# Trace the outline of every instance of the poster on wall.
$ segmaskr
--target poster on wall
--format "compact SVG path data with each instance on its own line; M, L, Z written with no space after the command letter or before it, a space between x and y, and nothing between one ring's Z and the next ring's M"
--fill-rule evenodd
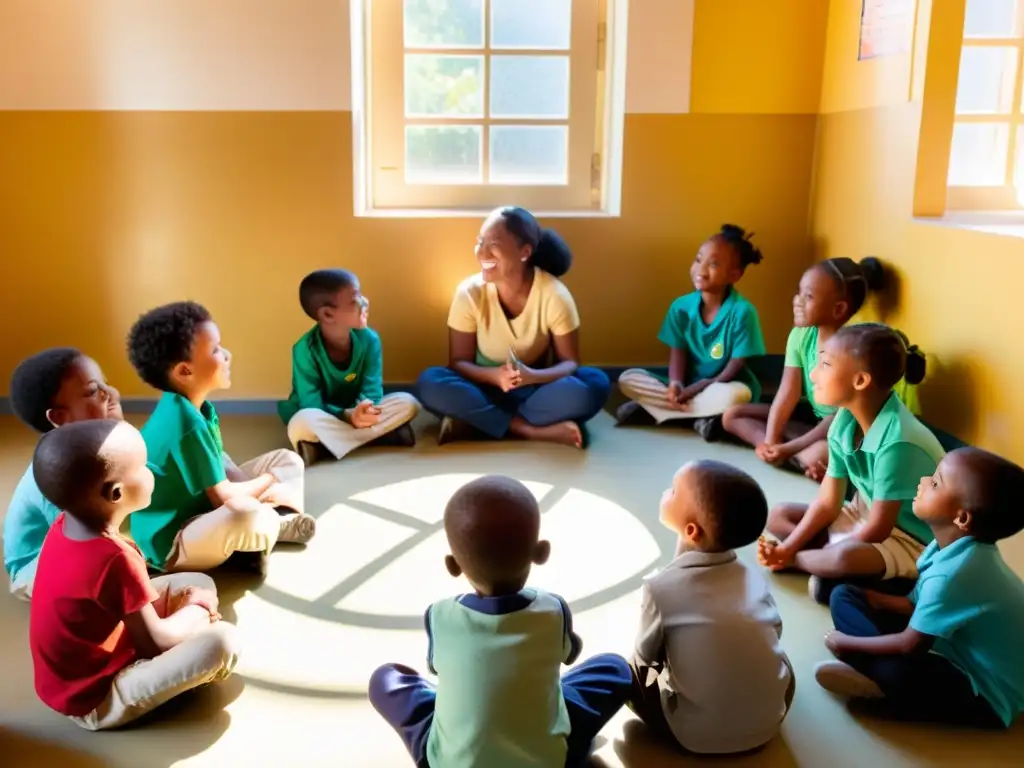
M858 60L866 60L884 56L911 52L913 41L916 0L862 0L862 9Z

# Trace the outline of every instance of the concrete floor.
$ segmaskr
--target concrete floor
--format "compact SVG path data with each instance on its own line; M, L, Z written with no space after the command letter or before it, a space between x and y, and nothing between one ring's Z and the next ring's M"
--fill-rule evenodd
M705 443L681 429L615 428L603 413L592 423L593 445L584 453L554 446L476 443L435 446L436 424L426 417L417 423L421 441L415 449L365 449L336 464L316 466L307 476L307 510L319 518L318 536L305 551L279 549L272 557L270 576L263 585L237 576L218 576L224 614L238 623L247 644L237 673L230 681L183 698L143 725L118 732L89 734L44 707L34 695L27 640L28 606L0 593L0 766L20 767L307 766L402 767L410 764L397 737L376 716L365 697L365 683L376 665L392 660L423 668L426 651L421 615L428 602L463 589L443 571L444 539L438 524L447 496L469 477L487 472L507 473L529 483L545 509L544 534L554 543L550 564L535 570L532 582L563 595L571 602L586 656L608 650L629 654L637 619L639 578L671 557L674 541L657 523L658 498L677 467L691 458L719 458L744 467L762 482L770 501L811 499L815 487L805 479L764 466L748 450ZM812 666L828 656L821 639L830 625L827 610L809 602L801 577L774 577L775 593L785 624L783 641L796 669L798 684L794 705L779 737L762 752L742 758L708 760L680 757L651 742L641 724L624 711L603 731L593 764L605 768L653 768L688 765L859 768L866 766L1022 765L1024 725L996 734L892 724L856 716L814 684ZM283 444L283 430L274 417L223 417L226 448L239 461ZM9 417L0 417L0 498L8 498L31 456L34 436Z

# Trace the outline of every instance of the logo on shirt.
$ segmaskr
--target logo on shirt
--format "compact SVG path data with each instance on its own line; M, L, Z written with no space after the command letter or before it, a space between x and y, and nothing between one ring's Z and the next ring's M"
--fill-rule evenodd
M345 381L349 383L353 382L357 377L357 373L350 373L345 377Z
M710 355L712 359L718 360L722 358L724 354L724 345L720 340L712 346L710 351Z

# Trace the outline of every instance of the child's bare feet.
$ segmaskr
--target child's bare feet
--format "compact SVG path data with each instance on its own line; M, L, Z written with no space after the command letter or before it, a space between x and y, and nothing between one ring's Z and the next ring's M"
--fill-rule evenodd
M530 424L524 420L517 418L510 424L510 432L514 435L523 439L557 443L577 448L582 448L583 437L581 428L575 422L565 421L541 427Z

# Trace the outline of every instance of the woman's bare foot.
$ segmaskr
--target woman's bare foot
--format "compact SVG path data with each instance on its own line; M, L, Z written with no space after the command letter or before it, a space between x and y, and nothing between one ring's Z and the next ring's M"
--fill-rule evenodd
M509 431L514 435L523 439L556 443L582 449L582 431L577 423L570 421L565 421L545 426L534 426L524 420L517 418L512 421Z

